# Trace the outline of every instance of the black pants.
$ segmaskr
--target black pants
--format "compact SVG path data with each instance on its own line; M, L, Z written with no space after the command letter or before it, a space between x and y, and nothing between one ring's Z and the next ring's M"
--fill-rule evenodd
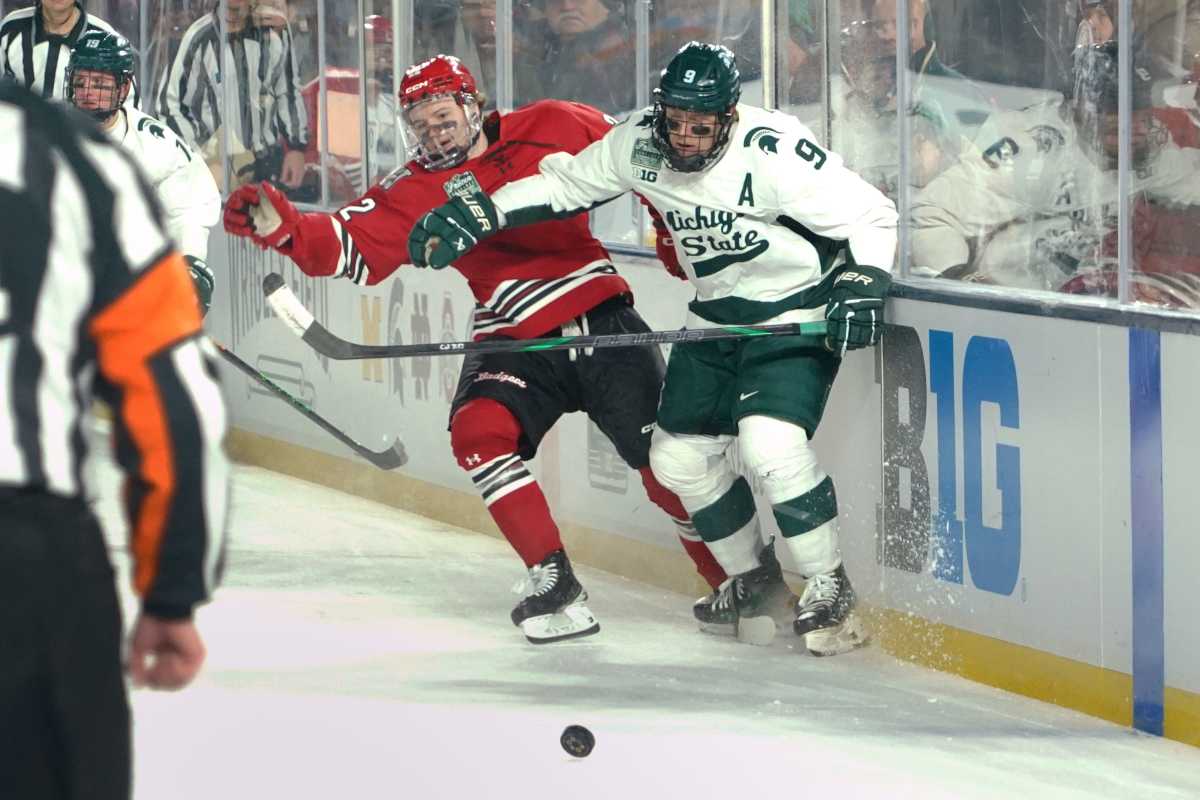
M121 665L122 624L113 571L97 520L84 502L45 494L0 490L0 796L23 800L128 800L131 793L130 717Z
M665 371L665 364L657 344L634 347L595 349L591 356L580 352L573 361L568 350L535 352L477 354L465 357L449 418L470 400L487 397L501 403L512 412L522 427L519 456L527 460L533 458L543 437L563 414L583 410L612 443L623 461L635 470L649 465L649 447ZM589 334L601 335L646 332L650 330L625 295L610 298L587 312ZM561 328L542 334L547 337L561 336Z

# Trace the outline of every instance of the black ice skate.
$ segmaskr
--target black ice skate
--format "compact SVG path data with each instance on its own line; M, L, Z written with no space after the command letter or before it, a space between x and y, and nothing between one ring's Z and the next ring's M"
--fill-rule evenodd
M693 605L693 613L701 630L708 633L730 635L737 635L738 613L734 606L733 595L734 583L732 579L728 579L707 596L699 598ZM765 571L766 582L764 604L772 610L777 605L786 608L786 599L793 596L783 579L781 567L775 555L773 540L767 544L759 554L760 565Z
M709 610L711 619L732 618L732 631L740 642L762 646L768 645L773 641L776 631L776 624L770 613L770 599L775 585L782 582L777 561L773 566L769 564L762 564L754 569L728 579L714 593L714 600ZM700 611L696 610L697 618L700 619Z
M511 613L513 624L521 628L529 641L536 644L546 643L593 634L599 632L599 624L586 605L587 595L575 576L565 552L560 549L551 553L539 564L529 569L529 575L523 586L526 595Z
M796 616L793 626L795 633L804 638L806 647L813 655L824 656L840 654L865 645L869 638L854 613L855 594L842 564L834 570L814 575L807 579L804 591L796 605Z

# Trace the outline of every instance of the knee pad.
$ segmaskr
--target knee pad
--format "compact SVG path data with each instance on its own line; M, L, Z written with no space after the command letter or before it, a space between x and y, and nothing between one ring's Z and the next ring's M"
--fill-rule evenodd
M739 420L739 447L742 463L752 474L753 482L773 505L803 495L818 486L827 477L818 462L805 430L800 426L770 417L753 415Z
M502 456L512 456L517 453L521 426L509 409L497 401L487 398L470 400L455 413L450 426L452 451L460 467L470 472Z
M736 477L724 458L724 452L732 438L673 434L656 429L651 443L650 464L658 483L678 496L686 509L691 512L714 503L730 489Z

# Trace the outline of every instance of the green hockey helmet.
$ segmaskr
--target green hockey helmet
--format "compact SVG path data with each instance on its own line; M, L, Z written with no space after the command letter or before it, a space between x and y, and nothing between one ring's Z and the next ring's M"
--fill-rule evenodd
M132 84L135 68L135 54L130 42L120 35L100 30L93 30L85 33L76 43L65 71L66 100L99 119L106 119L118 110L124 101ZM99 92L85 81L76 79L81 72L109 74L114 78L114 86L111 92ZM86 90L81 96L81 90Z
M682 172L694 172L702 170L717 160L727 144L740 94L740 76L733 53L725 46L693 41L681 47L662 72L659 86L655 91L653 136L656 144L666 157L670 168ZM668 108L716 115L718 124L713 145L703 153L681 154L671 143L666 112Z

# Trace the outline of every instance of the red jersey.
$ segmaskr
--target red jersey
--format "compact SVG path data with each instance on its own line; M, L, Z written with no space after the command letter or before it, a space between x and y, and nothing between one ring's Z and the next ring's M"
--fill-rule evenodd
M612 124L597 109L571 102L543 100L504 115L492 113L483 125L490 144L483 154L449 170L429 171L413 161L334 214L305 213L289 245L282 248L307 274L347 277L359 284L375 285L408 261L408 233L423 214L454 196L476 191L492 193L508 182L536 174L541 158L557 151L575 154L607 133ZM474 338L499 335L517 338L538 337L616 295L630 292L628 284L616 271L606 250L591 234L587 214L503 231L483 241L452 265L466 277L475 298Z

